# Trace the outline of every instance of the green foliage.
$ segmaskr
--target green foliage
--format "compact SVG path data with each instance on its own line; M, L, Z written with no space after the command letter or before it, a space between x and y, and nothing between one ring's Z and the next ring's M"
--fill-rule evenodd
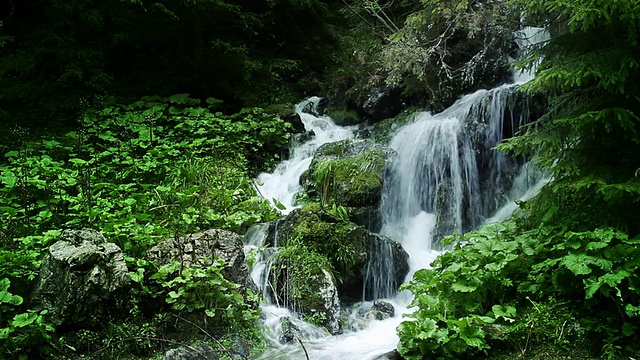
M150 285L143 282L146 266L141 259L149 247L164 239L210 228L221 228L238 231L257 221L269 221L278 216L267 200L259 197L250 178L250 166L258 166L272 160L277 149L285 144L289 125L277 117L266 114L259 108L246 109L237 114L227 115L199 106L199 102L183 93L169 98L149 97L130 105L109 107L87 111L80 130L25 143L22 147L5 152L0 160L0 206L3 216L0 226L0 277L3 286L11 282L16 295L3 291L2 325L19 315L15 324L5 328L11 331L11 344L6 347L7 351L32 347L35 351L52 339L50 326L43 322L44 314L5 305L29 296L46 249L58 239L62 228L92 227L101 230L107 239L119 245L124 251L132 271L132 279L141 285L137 297L149 296ZM179 277L195 288L185 287L186 293L177 304L193 307L201 306L196 295L202 289L195 281L222 281L218 269L189 270ZM225 283L228 304L222 308L229 314L218 316L225 320L253 318L252 311L237 306L237 294L233 285ZM211 99L207 103L214 107L218 101Z
M318 309L322 307L322 297L317 292L318 286L322 284L325 277L325 271L331 271L332 267L326 256L319 253L314 249L306 246L301 243L297 242L288 245L282 249L277 253L270 273L272 277L271 282L277 290L279 289L278 297L280 302L297 308L310 309ZM316 316L316 320L320 321L325 319ZM303 315L308 316L313 316L311 313Z
M387 155L381 150L374 149L355 156L347 156L336 159L320 159L312 164L310 170L315 188L318 193L321 203L326 204L334 203L345 206L367 206L376 204L382 185L382 176ZM341 144L327 150L325 155L330 156L345 150L340 148L349 144Z
M20 313L17 307L23 304L23 297L9 293L10 281L8 278L3 278L0 282L0 346L6 356L13 358L22 357L28 354L34 355L38 353L45 355L51 353L54 328L49 324L45 320L46 311L37 312L32 310Z
M500 224L491 224L461 236L451 236L444 241L457 241L454 250L438 257L429 269L419 270L412 281L402 287L416 294L412 304L419 308L398 329L401 340L399 350L404 357L411 358L434 354L452 358L461 353L470 356L493 345L500 346L504 342L526 349L552 341L561 347L577 341L590 343L595 349L612 346L622 350L638 341L635 330L640 323L638 308L640 301L640 251L637 246L639 240L629 238L626 234L611 228L599 228L593 231L569 232L564 227L545 225L525 231L522 223L511 220ZM496 322L504 323L500 328L495 328ZM461 334L468 326L470 333Z
M221 272L224 268L224 262L218 258L211 266L205 267L194 265L183 268L179 262L173 262L162 267L150 278L158 281L165 291L166 296L165 300L174 311L188 313L201 312L221 326L229 326L237 328L254 327L259 316L259 311L252 307L238 291L241 286L225 279ZM249 298L253 301L257 298L247 289Z
M560 205L556 218L579 223L582 230L592 230L591 220L596 219L597 226L612 226L634 234L638 232L638 204L640 197L637 171L640 167L640 161L636 155L640 149L639 120L640 109L638 101L640 76L638 31L640 14L635 1L618 1L605 4L594 1L562 1L541 0L537 1L511 1L521 7L529 21L548 18L557 20L553 22L551 40L532 53L531 58L522 62L520 66L531 66L537 58L542 60L537 77L523 87L526 91L545 95L549 104L549 112L536 122L526 127L521 135L498 147L516 154L536 154L535 160L555 177L546 200Z
M461 1L440 0L436 1L400 1L396 2L378 1L356 1L347 8L361 18L360 27L369 32L365 35L359 34L358 41L348 47L368 64L357 65L364 73L354 87L357 91L367 93L372 87L389 86L401 86L406 93L419 96L430 106L440 109L462 91L471 87L503 81L508 57L512 49L513 31L518 22L518 15L500 1ZM353 67L353 63L344 65L346 69ZM375 41L375 35L385 41Z
M349 235L355 225L344 218L346 212L344 208L336 207L335 212L342 217L339 218L334 216L324 210L318 203L303 208L300 212L300 220L294 229L293 240L290 245L298 245L307 247L312 251L323 255L329 260L331 265L328 269L338 272L351 267L355 264L355 256L358 250L354 244L350 239Z

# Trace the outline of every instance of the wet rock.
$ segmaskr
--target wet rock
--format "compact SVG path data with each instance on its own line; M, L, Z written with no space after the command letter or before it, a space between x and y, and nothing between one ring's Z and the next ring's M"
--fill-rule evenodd
M376 317L375 315L376 320L382 320L393 317L395 314L395 310L394 306L390 303L382 300L375 300L372 306L372 310L376 312Z
M363 296L367 299L386 297L395 291L402 282L408 271L408 255L399 243L383 236L373 233L365 228L349 221L337 218L330 214L319 204L313 204L303 208L294 210L284 218L272 223L269 230L268 242L272 244L276 243L280 246L286 246L294 239L331 262L331 266L342 280L338 288L340 298L350 302L361 300ZM368 272L372 274L381 274L381 277L367 277ZM344 254L348 261L340 260L338 254ZM381 294L374 292L382 287L385 292Z
M300 329L292 322L290 317L283 317L281 321L282 332L279 338L280 343L289 343L295 340L299 333Z
M400 89L378 88L373 90L372 94L367 99L362 106L361 110L364 115L365 119L372 123L378 122L387 118L393 117L400 113L404 106Z
M379 356L373 359L374 360L401 360L403 359L397 351L398 350L394 350Z
M60 240L52 245L42 262L39 278L33 294L32 305L37 309L44 309L48 311L48 321L54 325L93 327L99 327L114 317L126 315L130 305L129 294L131 279L121 250L117 245L108 242L100 232L90 229L82 230L66 230L61 233Z
M222 258L225 264L221 274L229 281L242 285L240 292L244 294L244 289L249 289L257 293L257 286L250 277L248 267L245 261L243 244L240 236L230 231L217 229L211 229L201 233L197 233L178 238L170 238L158 244L149 250L146 258L151 261L156 261L158 266L162 266L178 260L185 268L195 264L205 267L211 266L216 258Z
M277 302L299 313L305 321L324 327L331 334L340 334L342 330L340 314L340 302L333 275L330 271L328 262L317 255L302 248L294 247L284 250L277 254L271 270L271 282ZM284 340L295 334L290 332Z
M192 346L181 346L181 347L169 350L163 355L163 360L218 360L219 358L218 351L211 346L207 344L202 343Z

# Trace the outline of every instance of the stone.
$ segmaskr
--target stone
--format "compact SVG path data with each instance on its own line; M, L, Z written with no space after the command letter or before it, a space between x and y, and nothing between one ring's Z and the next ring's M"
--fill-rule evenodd
M352 222L335 218L318 204L312 204L293 211L285 217L271 223L267 240L270 245L285 246L294 239L303 243L306 247L324 249L320 254L330 260L339 250L336 246L348 246L352 249L351 266L345 268L338 263L334 263L333 267L341 280L338 289L340 299L348 302L385 297L392 294L386 292L394 292L403 281L409 269L408 262L409 256L399 243L386 237L372 232L367 229ZM382 278L367 277L368 272L375 274L383 274ZM375 293L374 289L380 290L381 285L385 288L383 293Z
M302 186L310 197L320 197L326 202L333 201L337 204L347 207L366 207L377 206L380 202L386 165L387 161L392 159L395 153L392 149L367 139L360 139L356 140L346 140L325 144L317 149L308 170L302 178ZM320 181L325 172L329 173L328 182Z
M325 259L318 259L316 254L308 252L303 248L297 248L292 250L279 253L274 260L270 274L270 279L276 302L300 314L303 320L323 327L330 333L334 335L342 333L341 312L340 302L336 285L328 263ZM291 336L295 337L295 333L290 331L282 340L290 340Z
M163 357L163 360L219 360L219 351L215 349L211 346L207 344L202 343L191 346L184 346L166 351Z
M88 327L100 327L113 318L126 315L131 305L129 295L131 281L122 251L116 244L109 243L101 233L92 229L64 230L59 240L50 247L42 263L38 280L32 298L32 304L35 309L47 310L48 321L55 326Z
M375 88L362 106L361 110L364 115L365 119L371 123L375 123L397 115L401 112L404 106L400 89L380 88Z
M382 300L375 300L372 306L372 310L377 312L375 316L376 320L382 320L393 317L395 314L395 310L394 306L390 303Z
M281 320L281 334L279 337L279 342L283 344L293 342L296 338L296 336L299 336L300 329L292 322L290 317L282 317Z
M373 358L373 360L401 360L403 359L401 355L396 351L398 350L393 350L386 353Z
M147 253L147 259L156 262L158 267L177 261L186 267L196 264L205 267L211 266L216 258L224 259L224 268L221 274L229 281L242 285L239 292L246 294L245 288L257 293L258 289L249 274L249 270L246 264L242 239L238 234L230 231L218 229L211 229L200 233L191 234L178 238L170 238L151 248Z

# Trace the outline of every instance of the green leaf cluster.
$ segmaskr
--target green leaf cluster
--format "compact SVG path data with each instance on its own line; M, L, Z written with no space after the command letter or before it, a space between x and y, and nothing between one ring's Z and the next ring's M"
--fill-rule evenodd
M259 196L251 179L252 169L274 160L277 151L287 142L289 125L279 118L254 107L228 116L214 110L218 101L210 99L206 107L184 93L167 98L147 97L130 105L114 105L86 111L80 130L25 143L19 147L3 153L0 159L0 210L2 214L0 225L0 278L10 281L18 290L15 296L28 297L37 275L43 255L48 247L60 237L61 229L89 227L102 231L106 238L120 246L124 251L135 281L143 285L145 265L138 260L153 245L166 238L213 228L241 231L254 222L272 220L278 215L268 201ZM20 347L31 345L34 352L51 338L46 324L35 320L28 324L37 324L43 331L29 331L31 339L12 336ZM23 308L11 307L3 311L3 319L27 312ZM218 273L189 274L192 283L206 275L223 282ZM243 317L242 309L229 310L229 317ZM139 289L139 298L147 296L148 284ZM185 295L183 304L197 299ZM17 299L13 294L5 293L13 303Z
M398 329L400 339L399 350L404 357L417 359L434 354L449 358L468 357L491 348L515 347L525 352L533 347L552 342L569 352L575 343L596 353L603 347L631 351L638 340L636 330L640 322L638 307L640 303L640 251L637 238L631 240L626 234L611 228L601 228L585 232L571 232L562 227L546 225L524 231L521 223L511 220L500 224L491 224L464 235L451 236L445 240L457 242L453 250L438 257L432 264L433 268L419 270L412 281L402 286L415 294L412 306L418 307Z
M256 300L257 296L247 289L247 298L251 301L245 301L245 297L239 292L240 285L236 284L225 279L221 272L224 268L224 261L217 258L212 265L205 267L195 264L188 267L182 267L180 263L175 262L162 266L150 279L157 281L165 290L161 292L166 296L165 300L176 313L185 313L202 312L212 321L219 326L228 326L236 328L248 328L256 326L260 311L249 303Z

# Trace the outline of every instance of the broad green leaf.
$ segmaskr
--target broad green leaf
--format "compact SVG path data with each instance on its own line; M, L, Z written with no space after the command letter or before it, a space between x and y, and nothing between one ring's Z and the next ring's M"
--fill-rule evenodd
M12 326L17 327L24 327L33 323L37 319L39 315L35 312L29 312L25 313L19 314L13 317Z

